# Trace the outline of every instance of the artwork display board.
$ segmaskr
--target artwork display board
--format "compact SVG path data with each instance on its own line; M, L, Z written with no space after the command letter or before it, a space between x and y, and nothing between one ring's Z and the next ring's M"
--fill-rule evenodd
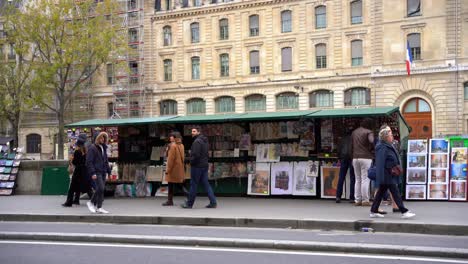
M316 182L317 176L309 176L309 162L293 162L293 195L310 196L316 196ZM318 166L317 169L318 171Z
M449 166L449 143L447 139L430 139L429 158L428 178L427 195L427 200L448 200Z
M468 152L468 148L464 147L452 147L451 152L450 160L449 191L449 200L460 201L467 201L467 180Z
M293 194L293 163L287 162L280 162L276 163L271 163L271 195L289 195Z
M427 173L428 162L427 158L428 148L428 141L424 139L420 139L416 140L408 140L407 168L406 175L406 199L411 200L426 200L426 185L428 180Z
M13 194L16 187L17 177L22 156L22 154L13 152L10 153L5 153L0 159L0 195L4 195L8 196Z
M331 198L335 199L336 197L337 188L338 184L340 167L322 166L321 167L321 198ZM342 195L342 199L346 197L346 190L344 190Z
M250 173L248 176L248 189L247 193L250 195L257 195L268 196L270 193L270 163L256 163L255 169L255 173Z

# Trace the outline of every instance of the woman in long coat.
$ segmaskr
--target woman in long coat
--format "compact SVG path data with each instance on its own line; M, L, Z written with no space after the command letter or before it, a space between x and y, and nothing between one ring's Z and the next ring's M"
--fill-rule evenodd
M173 206L173 198L175 187L178 186L183 188L184 176L185 176L184 161L185 157L184 150L184 146L182 143L182 138L180 132L173 132L170 136L172 142L169 144L167 154L166 176L166 180L168 183L168 200L162 206Z
M415 214L411 212L406 208L405 208L397 187L401 175L397 175L398 170L394 170L392 175L392 168L401 167L400 159L398 153L392 144L394 138L390 127L386 126L379 131L379 142L376 147L376 157L375 161L376 167L376 184L379 188L372 204L370 216L372 218L381 218L385 216L378 211L378 210L384 194L389 189L399 209L402 214L402 218L411 218L415 216Z

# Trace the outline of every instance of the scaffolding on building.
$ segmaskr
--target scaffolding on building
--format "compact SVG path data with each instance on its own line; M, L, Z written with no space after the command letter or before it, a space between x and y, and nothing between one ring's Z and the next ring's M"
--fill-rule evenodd
M145 115L145 106L146 94L144 86L144 49L143 45L144 23L144 0L118 0L120 6L119 19L114 22L122 24L121 33L126 36L128 47L123 48L121 54L118 54L113 64L114 78L112 89L113 94L112 111L113 112L110 118L117 118L140 117Z

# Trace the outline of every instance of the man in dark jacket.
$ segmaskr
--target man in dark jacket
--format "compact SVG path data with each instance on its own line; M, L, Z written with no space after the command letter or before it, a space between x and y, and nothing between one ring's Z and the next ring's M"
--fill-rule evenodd
M111 172L109 165L107 154L107 147L108 135L104 132L100 132L95 139L95 143L89 146L86 158L86 165L89 175L91 175L92 179L95 183L96 189L94 194L90 201L87 202L88 209L94 213L101 213L105 214L109 213L108 211L103 209L102 206L104 200L104 196L105 182L107 177Z
M339 178L336 195L336 203L341 203L341 198L343 191L343 187L348 170L350 171L350 199L354 204L355 196L354 198L355 182L355 178L354 169L352 165L352 143L351 134L354 128L350 127L346 129L346 133L339 143L338 148L340 163L340 167Z
M199 127L194 127L191 132L194 139L194 141L192 144L190 152L191 178L191 184L189 194L186 203L182 204L182 208L192 208L196 198L198 185L200 181L208 195L209 201L210 199L210 204L205 207L210 208L216 208L217 206L216 198L210 185L208 181L208 140L205 136L200 133L201 132Z

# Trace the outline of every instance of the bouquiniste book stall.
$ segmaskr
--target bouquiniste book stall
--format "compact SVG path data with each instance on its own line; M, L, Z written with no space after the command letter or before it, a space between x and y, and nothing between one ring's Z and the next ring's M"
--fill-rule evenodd
M97 126L105 129L109 127L117 128L118 156L116 160L118 170L115 183L134 183L137 172L122 167L122 163L139 155L139 163L147 169L141 169L145 181L153 181L159 183L163 182L165 147L170 131L180 131L184 137L183 141L187 154L192 142L190 134L192 126L201 126L202 131L209 141L209 179L217 195L295 196L330 198L335 198L338 180L340 163L337 157L337 144L348 127L356 128L363 117L371 117L375 122L375 133L384 122L391 127L397 140L404 140L408 133L407 126L396 107L379 108L314 110L289 112L255 113L194 116L163 117L111 120L89 120L68 125L70 129L87 126L89 130ZM348 196L349 182L343 195ZM188 165L185 178L190 178Z

